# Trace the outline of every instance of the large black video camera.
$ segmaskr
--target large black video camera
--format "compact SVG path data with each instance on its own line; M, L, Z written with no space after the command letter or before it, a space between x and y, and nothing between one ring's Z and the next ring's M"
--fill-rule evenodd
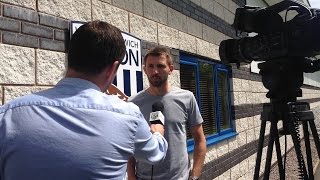
M298 97L302 97L302 91L300 88L303 83L303 72L314 72L320 70L320 61L313 56L320 54L320 10L316 9L311 9L299 2L290 0L286 0L272 6L264 8L247 6L237 9L233 26L236 30L248 33L253 32L258 34L253 37L244 37L237 39L230 39L221 42L219 52L222 62L227 63L236 63L239 68L240 63L249 63L253 61L266 61L258 65L263 85L269 90L266 96L270 99L270 103L264 103L261 115L261 125L255 170L254 175L254 180L258 180L259 176L266 125L266 121L270 122L270 130L268 147L267 151L264 175L264 179L269 179L273 148L275 143L280 180L285 180L285 164L283 165L282 155L280 145L279 134L291 135L298 161L298 165L299 179L314 179L313 172L311 151L309 137L308 127L310 126L317 149L318 155L320 158L320 142L315 126L313 114L308 103L300 102L296 102ZM300 144L299 123L303 123L303 132L305 143L307 158L306 164L303 158ZM282 120L283 124L282 129L278 130L277 122ZM288 12L291 14L292 19L288 20ZM284 12L284 19L280 14ZM284 163L286 158L285 154ZM308 172L306 168L307 164Z
M265 8L246 6L237 9L236 12L233 26L238 32L240 31L249 33L252 32L259 33L253 37L245 37L238 39L231 39L222 41L220 45L219 52L222 62L227 63L237 63L238 65L242 62L249 63L252 61L267 61L282 58L311 57L320 54L320 9L311 9L299 2L290 0L286 0L277 4ZM295 14L294 18L288 21L287 18L287 13L291 11L296 13ZM280 16L281 11L285 13L284 19ZM309 72L315 70L309 69Z

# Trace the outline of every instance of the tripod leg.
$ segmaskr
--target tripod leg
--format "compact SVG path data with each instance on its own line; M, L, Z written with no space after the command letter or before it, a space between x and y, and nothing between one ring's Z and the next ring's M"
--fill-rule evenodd
M271 121L270 133L270 137L269 141L267 154L266 161L264 176L264 179L267 180L269 179L271 163L272 159L273 145L275 143L277 158L278 166L280 178L282 180L286 179L285 178L285 176L283 167L282 162L280 145L279 140L279 136L277 126L277 121Z
M274 140L274 134L273 134L271 129L270 128L270 133L268 147L267 151L266 160L264 175L264 180L268 180L269 179L270 169L271 165L272 155ZM271 126L272 128L272 125Z
M309 125L312 133L313 135L314 140L316 147L319 159L320 159L320 142L318 134L316 128L314 121L309 121Z
M277 158L278 167L279 171L280 179L283 180L285 179L285 175L284 168L282 161L281 150L280 146L279 137L278 131L276 131L274 135L275 135L275 143ZM277 126L276 127L277 129Z
M307 160L308 169L309 179L312 180L314 179L313 173L313 169L312 160L310 144L309 135L308 126L307 122L303 122L303 129L305 141L306 152Z
M259 136L258 149L256 160L256 164L254 174L254 180L258 180L259 178L259 176L262 154L264 139L265 130L266 126L266 122L267 121L263 120L261 122L261 127Z

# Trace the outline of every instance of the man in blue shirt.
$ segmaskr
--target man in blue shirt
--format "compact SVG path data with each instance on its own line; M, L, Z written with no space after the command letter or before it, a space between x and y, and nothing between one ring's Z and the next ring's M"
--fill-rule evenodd
M149 126L137 106L132 103L127 103L114 96L108 95L104 93L113 80L119 65L125 54L125 44L119 29L107 23L100 21L93 21L82 26L76 31L71 40L68 55L68 67L66 75L55 87L44 91L18 98L0 107L0 180L49 180L53 179L64 180L117 179L124 179L128 159L132 156L144 162L154 164L163 160L167 150L167 143L163 136L164 130L162 125L158 124Z

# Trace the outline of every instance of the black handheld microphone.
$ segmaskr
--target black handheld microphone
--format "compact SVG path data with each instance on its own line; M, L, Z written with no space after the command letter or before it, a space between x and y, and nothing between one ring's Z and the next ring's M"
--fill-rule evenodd
M159 102L155 102L152 106L152 112L150 114L149 122L152 124L160 124L164 125L164 115L162 113L164 109L164 106L162 102L158 101ZM154 167L152 164L151 179L152 180L153 180L153 172Z
M164 109L164 106L162 102L158 101L159 102L155 102L152 106L152 112L150 113L150 117L149 122L152 124L160 124L164 125L164 115L162 113Z

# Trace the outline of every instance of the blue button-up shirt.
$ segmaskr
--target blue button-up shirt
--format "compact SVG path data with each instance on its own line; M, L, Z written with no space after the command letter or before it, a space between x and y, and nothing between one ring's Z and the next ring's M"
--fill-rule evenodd
M150 129L139 109L136 105L122 101L118 97L104 94L95 84L85 80L74 78L64 78L54 88L18 98L0 107L0 180L70 180L111 179L124 179L128 158L133 155L137 159L154 164L164 159L168 144L160 134L150 134Z

